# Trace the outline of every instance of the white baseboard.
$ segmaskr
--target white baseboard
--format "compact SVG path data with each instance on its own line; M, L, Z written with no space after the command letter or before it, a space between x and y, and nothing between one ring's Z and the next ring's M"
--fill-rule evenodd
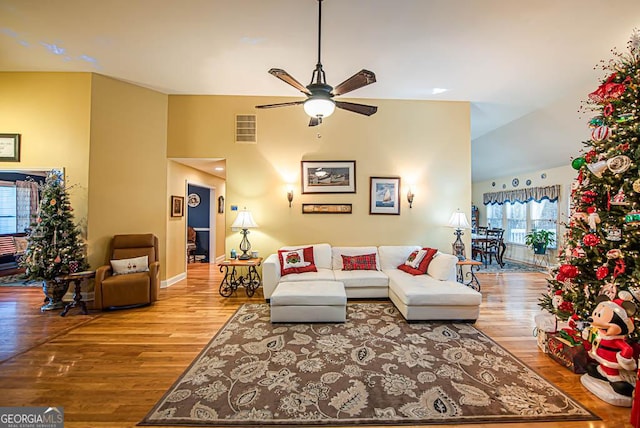
M178 282L187 278L187 274L188 273L184 272L166 280L161 281L161 288L166 288Z

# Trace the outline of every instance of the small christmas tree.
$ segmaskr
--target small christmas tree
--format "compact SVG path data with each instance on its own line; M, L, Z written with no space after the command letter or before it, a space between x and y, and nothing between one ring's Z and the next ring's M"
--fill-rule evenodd
M612 50L614 58L607 62L601 61L599 65L606 73L601 85L589 95L581 110L590 112L591 139L583 143L586 147L581 155L571 162L578 174L572 185L570 215L563 241L565 247L559 249L559 266L552 271L552 277L549 281L549 293L541 299L540 305L564 320L572 319L578 327L586 327L588 319L597 305L596 298L602 294L612 299L630 300L637 304L640 300L640 179L640 119L638 109L640 93L640 33L635 29L628 44L628 53L622 53ZM635 329L628 338L634 342L640 340L640 319L635 320Z
M28 237L28 244L25 255L20 264L25 268L28 279L51 281L58 277L87 269L88 265L85 256L84 244L80 236L80 232L74 223L74 219L68 193L60 172L54 170L48 174L44 183L41 187L41 199L37 216L31 225L32 229Z

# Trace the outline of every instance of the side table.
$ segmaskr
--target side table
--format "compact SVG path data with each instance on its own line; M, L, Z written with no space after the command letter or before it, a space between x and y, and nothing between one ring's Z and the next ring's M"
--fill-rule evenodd
M219 265L221 274L224 270L224 277L220 285L219 290L220 295L224 297L229 297L241 286L245 288L246 295L251 298L261 283L261 278L256 268L261 265L263 258L261 257L244 260L235 259L222 261ZM244 270L246 270L246 274L243 276Z
M81 285L84 280L95 277L95 271L82 271L56 278L59 281L64 281L75 285L73 301L69 303L67 303L60 315L64 317L71 308L80 307L80 313L84 315L88 314L86 303L82 300L81 289Z
M480 283L474 272L474 267L476 269L484 263L475 260L467 259L457 261L457 281L479 292L481 288ZM463 273L463 266L469 266L469 272ZM464 282L465 276L470 276L469 282Z

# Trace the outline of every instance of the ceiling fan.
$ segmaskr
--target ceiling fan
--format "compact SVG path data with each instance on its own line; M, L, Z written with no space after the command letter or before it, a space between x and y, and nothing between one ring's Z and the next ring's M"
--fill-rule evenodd
M311 83L305 87L283 69L274 68L270 69L269 73L307 95L307 100L255 106L258 108L271 108L298 105L303 104L305 111L311 118L308 126L316 126L322 123L323 118L330 116L334 111L336 107L353 112L369 116L377 112L377 106L373 106L333 100L333 98L376 82L375 74L368 70L363 69L341 83L334 88L326 83L325 73L321 63L321 18L322 0L318 0L318 60L312 75Z

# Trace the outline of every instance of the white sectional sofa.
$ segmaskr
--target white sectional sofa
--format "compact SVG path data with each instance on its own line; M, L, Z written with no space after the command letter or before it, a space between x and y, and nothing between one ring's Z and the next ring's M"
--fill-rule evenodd
M333 247L326 243L283 247L282 250L295 250L312 246L316 272L293 273L281 276L280 260L277 253L267 257L263 263L263 285L265 298L269 300L280 283L298 282L302 285L311 281L334 281L343 283L347 298L356 299L377 298L389 298L407 320L458 320L475 321L478 316L482 297L480 293L456 281L456 256L438 252L429 265L426 275L413 275L398 269L413 251L420 250L420 246L391 246ZM376 270L343 270L342 256L354 256L374 253L376 257Z

